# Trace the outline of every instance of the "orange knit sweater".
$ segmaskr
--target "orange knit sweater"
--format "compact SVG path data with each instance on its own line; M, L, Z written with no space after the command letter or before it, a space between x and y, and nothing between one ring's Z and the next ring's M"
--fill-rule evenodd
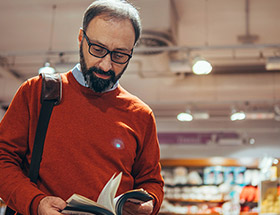
M143 188L155 197L155 207L154 214L158 212L163 196L163 181L160 174L159 153L159 147L156 132L155 120L151 109L136 97L131 95L120 86L112 91L104 93L94 93L91 89L81 86L75 79L71 71L62 75L63 86L62 91L62 103L54 107L47 132L39 176L38 185L31 184L26 176L30 162L35 133L40 109L41 77L36 77L28 80L20 87L0 125L0 195L11 207L24 214L37 214L37 208L40 200L47 195L58 196L66 200L74 193L78 193L95 200L105 184L114 173L123 172L122 180L117 195L134 188Z

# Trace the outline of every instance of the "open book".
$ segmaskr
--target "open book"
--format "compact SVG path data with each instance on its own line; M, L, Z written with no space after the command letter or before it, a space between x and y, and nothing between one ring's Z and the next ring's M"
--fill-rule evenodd
M123 206L126 201L130 201L137 204L148 201L154 198L142 189L136 189L128 191L116 197L115 198L120 183L121 181L122 173L120 173L115 177L116 174L114 174L104 187L99 196L96 202L78 194L73 194L67 201L67 206L63 209L61 213L65 214L86 215L94 214L99 215L121 215Z

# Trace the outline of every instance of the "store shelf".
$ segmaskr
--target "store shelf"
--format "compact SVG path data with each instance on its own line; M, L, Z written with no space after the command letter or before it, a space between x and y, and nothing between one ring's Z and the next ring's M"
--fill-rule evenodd
M248 168L257 168L258 166L258 159L245 159L247 160L241 159L233 159L229 158L213 157L215 158L211 158L183 159L162 159L160 162L162 166L167 167L183 166L190 167L197 167L214 166L218 165L219 166L244 166Z
M221 215L218 213L212 213L202 214L200 213L198 214L199 213L195 214L189 213L185 214L173 213L164 213L160 212L159 215ZM258 213L254 212L241 212L240 215L258 215ZM265 214L266 215L273 215L271 214ZM261 215L265 215L263 214L261 214ZM272 214L274 215L276 215L276 214Z
M260 213L260 215L280 215L280 213Z
M206 214L200 213L194 213L196 214L192 213L189 213L185 214L187 213L182 214L178 213L159 213L159 215L221 215L218 213L206 213L208 214L204 213Z
M223 203L226 201L222 200L204 200L188 199L184 199L166 198L166 200L171 202L175 202L180 203L178 202L185 203L185 202L192 203L220 203L218 204Z
M258 215L258 213L256 212L241 212L240 215Z

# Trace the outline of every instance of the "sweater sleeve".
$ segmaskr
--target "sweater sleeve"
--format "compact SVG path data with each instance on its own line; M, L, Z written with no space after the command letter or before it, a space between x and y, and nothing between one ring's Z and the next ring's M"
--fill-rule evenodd
M154 207L153 214L157 214L160 208L163 198L163 187L164 183L161 174L161 167L159 161L160 157L159 146L156 129L155 119L152 111L149 116L150 117L148 123L145 127L144 135L143 139L143 143L139 143L140 147L137 152L137 154L133 168L133 172L135 180L135 188L142 188L151 194L154 198Z
M40 195L44 195L36 186L35 184L31 183L26 173L26 169L23 164L29 164L30 154L29 142L30 128L30 113L29 104L31 96L30 87L30 83L28 80L20 87L12 101L0 125L0 172L0 196L13 209L23 214L31 214L31 204L34 198Z

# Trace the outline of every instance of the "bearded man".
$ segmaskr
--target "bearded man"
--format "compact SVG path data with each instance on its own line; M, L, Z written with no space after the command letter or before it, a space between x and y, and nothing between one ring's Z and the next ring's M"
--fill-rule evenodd
M141 188L145 190L152 196L153 200L139 204L127 202L123 209L123 214L157 214L163 199L163 180L160 173L159 150L155 120L152 110L138 98L125 90L118 81L124 73L132 56L134 47L140 37L141 27L138 11L130 4L123 0L96 0L88 7L84 14L82 27L79 32L78 37L80 52L80 62L71 71L61 74L62 84L62 102L54 108L50 120L44 146L44 150L37 184L31 183L26 174L29 169L31 159L33 143L41 105L40 100L42 81L42 77L38 76L28 80L19 88L0 125L0 195L9 206L21 214L59 215L66 205L66 201L74 192L96 201L101 190L113 174L122 172L122 178L117 195L136 188Z

